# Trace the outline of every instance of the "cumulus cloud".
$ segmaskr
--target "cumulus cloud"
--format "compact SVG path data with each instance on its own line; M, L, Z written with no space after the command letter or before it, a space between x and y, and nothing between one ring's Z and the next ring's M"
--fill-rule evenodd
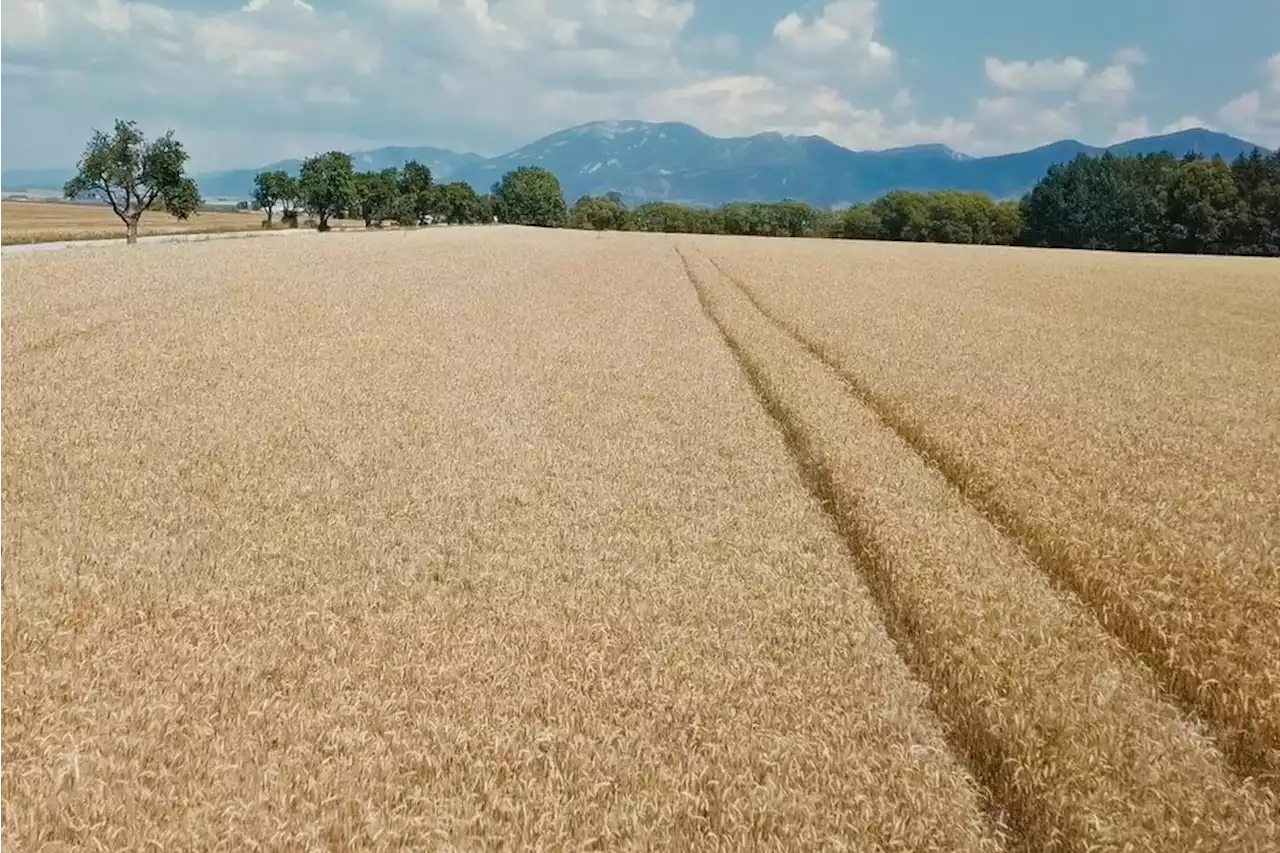
M787 111L784 94L778 85L768 77L753 75L736 75L711 78L661 91L645 98L641 106L642 113L649 118L688 121L714 133L729 134L741 133L758 126L761 121L775 118Z
M1015 138L1033 141L1046 141L1076 134L1079 128L1077 108L1074 102L1068 101L1052 106L1033 105L1014 97L979 98L976 113L978 117L988 122L997 122L1006 128Z
M879 73L893 65L895 58L894 50L877 39L878 3L874 0L837 0L826 5L817 16L807 20L798 13L793 11L777 21L773 29L774 38L794 56L806 56L812 59L838 54L864 73Z
M1135 78L1127 65L1115 64L1106 67L1099 72L1086 78L1080 88L1081 100L1088 103L1100 103L1123 106L1137 89Z
M891 122L881 109L858 105L830 86L799 87L782 85L766 76L744 75L715 78L655 94L646 101L645 116L652 118L664 117L691 122L715 135L733 135L756 132L765 127L784 134L800 136L819 135L852 149L876 149L927 142L940 142L963 150L975 146L975 124L949 117L936 122L923 122L913 119L902 122Z
M984 69L988 80L999 89L1017 94L1028 94L1076 92L1082 102L1123 106L1136 91L1137 85L1131 66L1142 65L1147 61L1146 54L1138 47L1126 47L1117 52L1110 64L1091 74L1090 64L1074 56L1059 60L1054 59L1005 61L995 57L985 58Z
M1020 60L1008 62L989 56L984 63L984 70L989 81L1000 89L1017 92L1051 92L1068 91L1076 88L1085 81L1089 68L1088 63L1075 57L1058 60L1047 59L1030 62Z
M1097 70L1075 56L1037 60L973 59L986 72L989 88L942 115L924 115L910 71L880 29L878 0L843 0L768 13L765 44L691 25L695 8L691 0L366 0L353 4L313 0L226 0L212 10L170 0L0 0L4 5L4 116L12 126L39 130L6 136L4 154L15 165L52 165L73 160L90 126L106 127L117 114L138 119L148 130L172 127L189 143L198 169L253 165L324 148L424 143L493 155L562 127L598 119L684 120L718 135L776 132L821 135L862 150L937 141L971 153L992 153L1039 144L1089 128L1142 127L1122 112L1138 87L1134 71L1147 60L1139 47L1122 48ZM1258 98L1221 107L1231 122L1265 124L1280 73L1280 57L1272 58Z
M1202 128L1213 129L1211 124L1196 116L1192 115L1187 115L1179 118L1162 126L1160 133L1165 134L1175 133L1185 130Z
M1223 128L1254 142L1273 147L1280 146L1280 54L1275 54L1262 63L1262 86L1246 91L1224 103L1217 111L1216 116Z
M1112 60L1112 64L1129 66L1146 64L1148 60L1148 55L1139 47L1131 46L1118 50Z
M1207 128L1212 129L1206 121L1194 115L1187 115L1164 124L1157 131L1153 129L1147 117L1143 116L1121 120L1117 124L1109 142L1114 143L1152 136L1156 134L1171 134L1190 129Z
M1136 117L1118 122L1112 135L1109 140L1111 144L1152 136L1151 126L1146 117Z
M1230 126L1241 127L1252 126L1262 114L1263 106L1263 99L1259 91L1249 91L1237 97L1223 105L1218 112L1219 117Z
M1095 70L1084 60L1072 55L1062 59L1008 60L988 56L983 65L986 77L997 93L979 98L975 110L975 117L982 128L987 129L979 150L988 153L1013 147L1042 144L1066 136L1076 137L1087 128L1113 127L1110 137L1103 137L1100 142L1145 135L1149 130L1147 119L1123 118L1124 109L1138 91L1138 83L1133 69L1148 62L1147 54L1136 45L1118 49L1107 65ZM998 138L990 129L1000 127Z

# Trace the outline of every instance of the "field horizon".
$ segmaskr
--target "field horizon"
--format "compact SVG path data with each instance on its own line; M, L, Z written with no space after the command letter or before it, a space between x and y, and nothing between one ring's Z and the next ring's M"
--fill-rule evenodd
M1280 440L1280 298L1268 260L1125 255L1033 249L488 228L361 233L336 239L241 241L7 256L3 260L3 834L16 847L224 849L721 849L1269 851L1280 847L1280 631Z

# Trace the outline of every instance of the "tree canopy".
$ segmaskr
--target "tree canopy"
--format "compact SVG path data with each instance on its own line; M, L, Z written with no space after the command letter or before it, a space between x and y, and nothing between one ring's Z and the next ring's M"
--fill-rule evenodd
M603 197L582 196L568 213L568 223L570 227L588 230L625 230L629 213L616 193L611 197L607 196Z
M302 207L316 217L318 230L324 231L329 229L329 219L340 217L352 207L356 200L355 173L351 156L343 152L332 151L307 158L301 165L299 179L299 191Z
M395 217L398 200L399 169L390 168L377 172L361 172L354 175L352 180L353 200L353 211L364 223L366 227L381 227L383 220Z
M70 199L93 197L107 201L126 227L127 243L136 243L141 215L159 202L170 215L186 220L199 206L201 201L195 181L185 173L188 156L182 144L169 132L149 143L134 121L116 120L112 134L94 131L79 163L77 173L64 187L64 195Z
M435 200L433 193L433 178L430 168L413 160L406 162L400 173L397 186L399 197L397 220L403 224L425 225L433 211Z
M547 227L558 227L564 225L567 219L566 205L559 180L552 172L539 167L521 166L506 174L493 188L493 195L497 204L497 215L502 222L514 224Z
M1022 240L1034 246L1152 252L1219 253L1280 256L1280 152L1265 154L1257 150L1230 163L1191 156L1178 160L1167 154L1154 154L1131 158L1081 156L1066 164L1053 167L1022 202L1025 224Z
M298 192L297 180L281 169L259 173L255 176L252 200L255 207L266 212L266 223L269 227L273 220L274 210L277 205L282 206L282 212L286 217L297 202Z
M482 202L470 185L464 182L458 181L437 186L435 190L433 209L436 215L453 224L471 224L483 221L484 209Z

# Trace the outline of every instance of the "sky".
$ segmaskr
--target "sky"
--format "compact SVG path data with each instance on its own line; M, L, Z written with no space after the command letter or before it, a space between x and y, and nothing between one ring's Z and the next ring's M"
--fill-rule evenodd
M1100 144L1194 126L1216 128L1271 147L1280 146L1280 0L1073 0L1046 5L1020 0L780 0L151 0L0 0L0 163L5 169L73 166L93 128L109 129L115 117L134 119L151 135L170 129L188 146L194 170L248 167L334 148L357 150L391 144L436 146L494 156L559 129L597 119L683 120L720 137L770 131L821 135L855 150L940 142L976 156L1021 149L1067 137Z

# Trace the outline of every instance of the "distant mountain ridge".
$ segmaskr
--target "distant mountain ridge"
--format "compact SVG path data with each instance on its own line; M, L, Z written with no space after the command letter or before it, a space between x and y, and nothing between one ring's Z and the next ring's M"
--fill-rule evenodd
M388 147L352 153L358 170L379 170L413 159L430 167L438 181L464 180L483 193L506 172L521 165L551 169L560 180L569 204L582 195L617 191L630 205L656 200L712 206L731 201L774 201L792 197L822 207L835 207L872 200L892 190L963 190L985 192L999 199L1017 198L1030 189L1053 164L1066 162L1081 153L1133 155L1166 151L1179 158L1193 151L1230 160L1259 146L1221 132L1199 129L1136 139L1101 148L1066 139L1027 151L975 158L938 144L924 144L877 151L853 151L819 136L786 136L772 132L737 138L713 137L688 124L676 122L604 121L580 125L557 132L494 158L430 147ZM207 198L247 198L257 172L277 168L296 173L300 160L286 160L256 168L197 174L202 194ZM0 182L6 191L58 186L70 176L70 170L19 170L3 172Z

